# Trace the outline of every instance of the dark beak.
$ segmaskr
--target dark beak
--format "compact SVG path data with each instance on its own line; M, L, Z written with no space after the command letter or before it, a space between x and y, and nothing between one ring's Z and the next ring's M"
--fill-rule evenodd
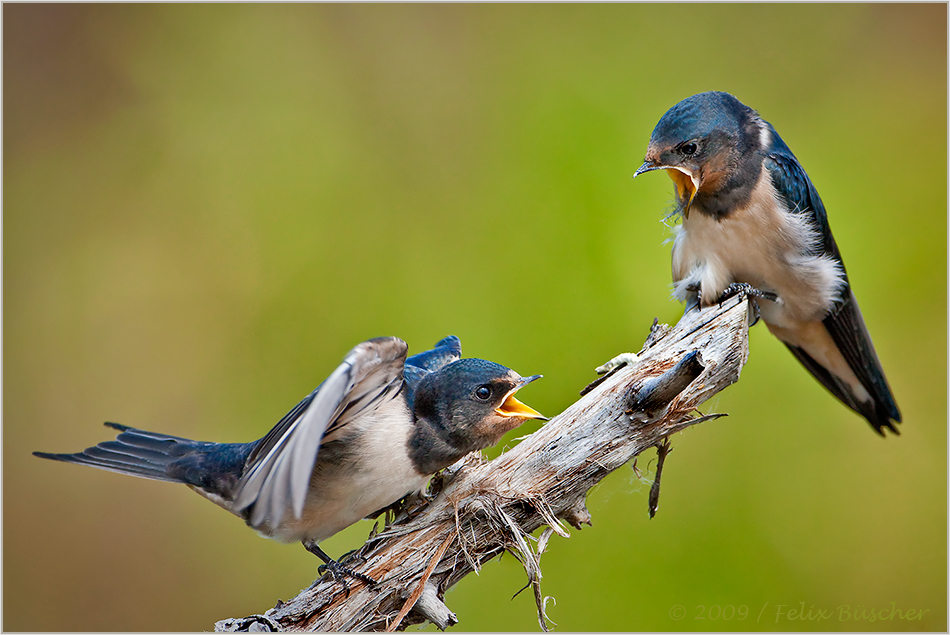
M647 172L656 170L661 168L664 166L659 165L652 161L645 161L636 171L633 176L633 179Z
M676 186L680 199L685 201L683 208L683 215L688 218L690 206L698 191L700 183L687 168L664 165L653 160L647 160L635 171L634 178L644 173L665 168Z
M543 378L543 375L537 374L539 375L535 375L527 377L523 377L519 383L519 389L532 382L539 379Z

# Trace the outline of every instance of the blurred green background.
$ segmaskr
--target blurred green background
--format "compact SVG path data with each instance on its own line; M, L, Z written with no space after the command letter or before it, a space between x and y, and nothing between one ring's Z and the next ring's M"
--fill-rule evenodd
M523 393L524 400L551 417L574 401L596 366L619 352L639 349L654 316L675 323L683 307L669 299L669 179L659 173L632 181L655 122L674 102L711 88L732 92L772 122L802 161L822 195L861 306L904 416L901 437L884 440L823 390L762 325L752 330L750 359L740 382L707 405L732 416L679 434L667 463L658 518L646 518L653 452L640 458L643 480L624 467L595 488L588 500L594 526L554 540L544 558L543 592L558 599L548 612L561 630L947 630L947 5L116 5L3 5L4 295L4 630L209 630L218 619L263 611L310 584L318 562L301 548L259 539L240 522L183 488L37 460L30 451L72 452L112 437L104 419L202 440L244 441L259 437L336 366L351 346L374 335L399 335L418 353L448 333L460 335L466 353L546 376ZM534 607L520 566L508 555L447 593L462 630L536 631ZM323 544L334 555L359 546L372 526L362 522ZM921 620L857 618L891 606L925 612ZM827 621L789 619L788 609L834 611Z

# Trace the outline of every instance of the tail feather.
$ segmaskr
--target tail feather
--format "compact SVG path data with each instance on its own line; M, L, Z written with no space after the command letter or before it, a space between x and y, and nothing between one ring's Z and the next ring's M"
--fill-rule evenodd
M125 442L136 447L154 449L164 454L170 451L183 454L204 443L181 437L137 429L119 424L107 422L104 425L121 431L116 440L120 442Z
M864 402L858 400L849 386L831 373L815 360L802 348L785 343L787 347L809 372L827 389L843 403L866 419L874 430L881 436L885 437L884 428L888 429L895 434L900 434L892 420L900 421L899 413L895 416L896 406L892 406L893 400L888 403L875 399Z
M866 418L879 434L884 435L884 427L898 434L895 423L900 423L902 418L894 397L891 391L853 291L848 288L843 298L823 321L824 326L855 376L871 397L871 401L859 402L857 406L850 406Z
M36 457L53 460L80 465L84 465L122 474L157 480L172 482L180 482L179 480L167 476L162 472L152 468L122 464L113 461L97 459L84 453L64 454L58 454L39 452L32 452Z
M106 426L119 430L119 434L114 441L106 441L77 453L67 454L59 454L40 452L33 453L36 457L89 466L109 471L150 479L172 482L185 482L178 474L169 474L168 466L184 456L201 448L206 444L182 438L139 430L119 424L107 422Z
M132 458L143 459L158 463L161 463L166 454L160 451L143 448L136 448L135 453L131 453L128 449L128 445L119 441L108 441L97 444L94 449L104 450L116 454L125 455Z

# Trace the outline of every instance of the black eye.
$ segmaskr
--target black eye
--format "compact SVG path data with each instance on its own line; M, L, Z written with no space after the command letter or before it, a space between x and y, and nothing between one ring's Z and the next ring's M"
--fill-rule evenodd
M474 393L476 398L482 401L487 401L490 399L492 392L491 385L482 385L477 388Z
M694 142L691 141L684 144L680 147L680 151L684 156L689 157L693 156L698 150L698 145Z

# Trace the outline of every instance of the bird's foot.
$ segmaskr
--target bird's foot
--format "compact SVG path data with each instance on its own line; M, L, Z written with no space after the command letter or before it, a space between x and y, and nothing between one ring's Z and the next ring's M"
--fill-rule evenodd
M328 572L333 576L335 580L341 583L348 592L349 586L346 581L346 577L354 578L371 585L375 585L379 582L371 577L356 571L342 564L338 561L333 559L328 555L315 543L303 543L305 548L323 561L325 563L318 567L318 572L321 576ZM353 553L351 550L345 557Z
M318 573L322 576L328 572L349 591L349 586L346 581L346 577L356 578L370 585L375 585L379 582L371 577L356 571L334 560L330 561L318 567Z
M718 300L720 307L725 300L737 295L744 295L749 299L753 317L750 321L750 327L756 324L759 320L761 316L760 308L756 299L758 298L775 302L779 302L779 298L777 294L773 292L760 290L747 283L741 282L734 282L725 288Z
M776 302L779 298L775 292L760 290L749 284L744 282L734 282L727 286L722 293L718 301L720 304L725 300L736 295L742 294L754 298L759 298Z

